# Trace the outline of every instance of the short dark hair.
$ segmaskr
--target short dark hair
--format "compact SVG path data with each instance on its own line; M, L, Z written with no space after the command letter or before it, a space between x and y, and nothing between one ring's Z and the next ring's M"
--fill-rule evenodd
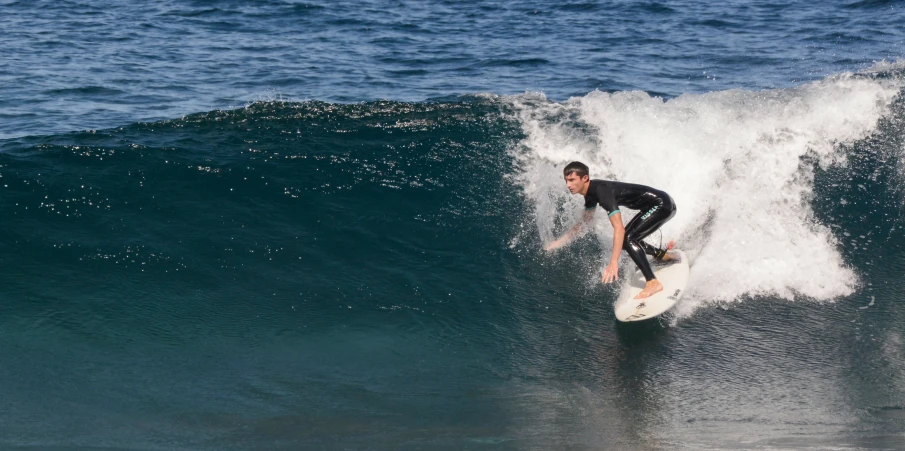
M573 173L575 173L581 178L585 176L589 176L589 167L582 163L577 161L573 161L566 166L563 170L563 176L566 177Z

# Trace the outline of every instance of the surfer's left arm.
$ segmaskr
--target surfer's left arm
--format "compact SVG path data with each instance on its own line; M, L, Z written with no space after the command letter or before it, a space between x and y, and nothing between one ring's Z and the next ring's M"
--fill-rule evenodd
M561 247L569 242L575 237L580 234L583 229L585 224L590 222L594 216L595 209L586 209L581 220L577 223L561 237L549 243L545 248L546 251L551 251L560 247Z
M624 226L622 222L621 213L619 210L615 210L609 214L610 221L614 229L613 240L613 249L610 262L604 269L602 277L602 283L609 283L615 281L618 277L618 270L619 260L622 248L624 242L625 232Z

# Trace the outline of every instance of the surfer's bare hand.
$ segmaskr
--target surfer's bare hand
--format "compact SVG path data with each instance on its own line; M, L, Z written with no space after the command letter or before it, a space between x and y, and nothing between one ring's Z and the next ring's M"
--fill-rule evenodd
M556 249L562 246L562 240L558 239L557 239L548 244L545 248L546 251L551 251Z
M602 282L607 284L613 282L617 279L618 275L618 264L610 264L604 269L602 277Z

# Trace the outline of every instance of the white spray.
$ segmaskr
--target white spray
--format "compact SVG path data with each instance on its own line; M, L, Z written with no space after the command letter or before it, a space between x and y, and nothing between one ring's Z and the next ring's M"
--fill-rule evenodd
M589 166L593 177L650 185L668 192L676 200L677 215L662 228L664 240L676 239L692 261L691 279L678 314L686 315L705 302L737 300L746 295L771 295L793 300L796 294L824 301L852 293L857 284L857 276L844 262L827 227L814 221L810 206L813 184L810 167L800 161L804 155L815 158L824 166L845 162L837 146L868 136L901 88L897 82L843 74L795 88L755 92L740 90L681 96L667 101L641 92L593 93L561 103L548 102L542 95L530 94L510 98L527 136L515 153L519 164L519 184L535 205L537 229L544 243L553 238L557 219L568 223L577 219L583 199L568 194L561 176L561 168L570 161L580 160ZM597 235L606 249L612 248L609 223L596 226ZM634 270L634 265L622 263L624 269ZM566 212L556 216L562 204Z

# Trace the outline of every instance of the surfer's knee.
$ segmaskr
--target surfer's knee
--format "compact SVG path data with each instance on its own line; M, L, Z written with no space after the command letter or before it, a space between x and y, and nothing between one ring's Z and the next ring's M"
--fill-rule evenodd
M642 251L641 247L636 243L633 237L626 236L624 239L622 249L628 251L634 250L640 252Z

